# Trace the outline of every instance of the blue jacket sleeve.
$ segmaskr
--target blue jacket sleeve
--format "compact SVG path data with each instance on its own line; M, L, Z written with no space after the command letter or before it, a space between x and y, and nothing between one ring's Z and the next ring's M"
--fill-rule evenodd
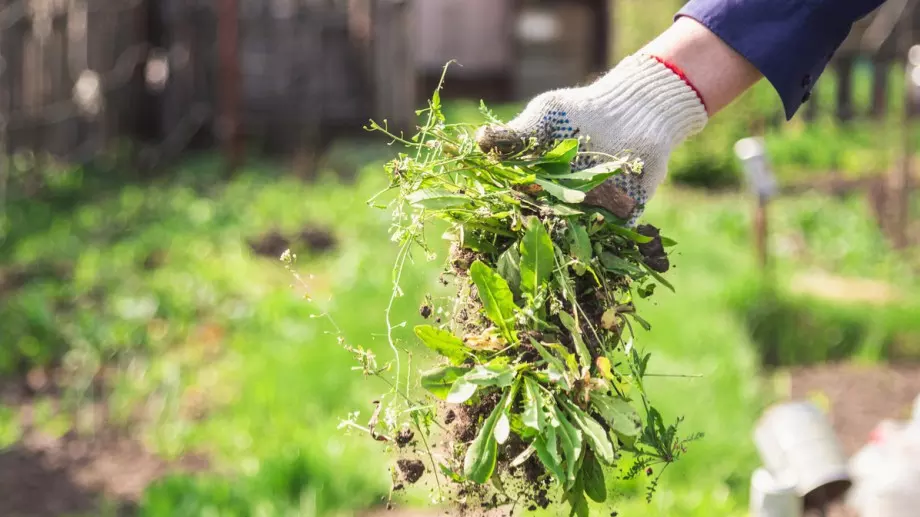
M787 119L791 118L803 102L808 100L813 86L835 51L847 36L854 22L865 16L884 2L884 0L690 0L676 15L695 19L707 27L731 47L750 61L773 85L783 102Z

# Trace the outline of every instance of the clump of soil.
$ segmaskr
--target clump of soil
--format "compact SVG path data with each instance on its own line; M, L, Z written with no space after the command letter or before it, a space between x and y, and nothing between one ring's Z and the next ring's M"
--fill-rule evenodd
M304 251L312 253L323 253L332 250L336 244L335 236L328 230L318 227L308 225L303 227L300 231L292 235L286 235L277 230L272 230L249 241L250 248L258 255L277 259L285 251L289 249L293 251Z
M397 466L403 479L410 484L414 484L421 478L424 473L425 469L424 463L422 461L415 459L406 459L405 458L397 460Z
M397 433L395 439L396 442L399 447L402 448L411 443L414 438L415 434L412 430L408 428L404 428Z

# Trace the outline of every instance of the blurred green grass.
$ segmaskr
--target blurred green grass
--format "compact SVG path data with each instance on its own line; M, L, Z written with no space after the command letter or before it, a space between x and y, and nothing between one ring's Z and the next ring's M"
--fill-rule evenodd
M97 194L66 183L58 188L83 194L70 203L56 203L54 197L11 202L2 227L13 228L0 255L2 270L30 271L29 280L0 295L0 371L10 377L40 365L60 364L70 380L68 411L89 397L91 382L101 376L112 391L108 401L115 421L140 423L145 444L166 458L192 451L210 456L212 473L170 476L147 489L140 515L348 515L382 501L389 487L385 456L375 442L337 430L338 420L359 409L364 420L384 387L361 379L338 339L373 349L384 362L389 357L383 311L389 299L395 245L388 240L388 214L363 203L385 184L377 152L357 158L351 145L327 160L329 168L350 170L346 177L323 173L314 183L302 183L275 166L256 164L228 179L212 156L195 159L162 180L110 188ZM832 302L796 298L789 293L794 273L815 269L891 282L910 298L917 290L910 258L890 252L860 198L834 199L813 195L778 200L772 207L773 278L764 278L755 263L750 233L752 201L738 193L711 194L665 187L645 216L678 242L670 275L678 294L664 293L642 308L654 329L640 336L638 345L652 352L650 391L666 418L685 416L684 432L705 432L680 463L669 468L651 505L645 504L643 480L615 487L621 495L611 507L624 515L745 515L748 476L758 462L750 438L753 421L774 396L760 370L757 325L785 320L758 320L766 292L798 313L820 310L819 323L769 337L783 349L838 346L816 340L831 325L851 325L860 330L885 314L890 332L911 331L909 319L896 309L874 309L871 314ZM256 256L247 243L271 231L294 236L305 226L329 230L336 240L333 249L321 253L294 245L311 302L276 257ZM394 308L394 321L418 322L417 308L426 293L435 290L440 262L418 256L403 280L404 295ZM875 334L857 331L847 344L851 354L881 360ZM0 444L12 443L20 432L10 408L0 408ZM449 117L475 119L470 105L454 104ZM424 492L411 493L408 504L425 504ZM513 114L515 106L499 107L501 117ZM358 146L386 151L382 142ZM409 339L405 329L397 329L397 338Z

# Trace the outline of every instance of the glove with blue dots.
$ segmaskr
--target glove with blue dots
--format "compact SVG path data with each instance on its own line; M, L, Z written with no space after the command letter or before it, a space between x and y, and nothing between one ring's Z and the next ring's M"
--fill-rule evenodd
M605 207L617 196L627 196L631 201L625 214L617 214L635 225L646 204L666 175L668 160L672 149L686 138L702 130L709 117L699 95L682 76L657 58L641 54L628 57L601 78L588 86L550 91L533 98L522 112L501 129L501 133L519 142L534 136L540 145L552 145L554 141L570 138L580 138L580 150L590 152L578 156L571 165L574 171L582 170L610 160L612 156L625 154L642 161L641 170L617 175L590 193L586 202ZM485 149L495 148L497 129L482 128L478 134L479 145Z

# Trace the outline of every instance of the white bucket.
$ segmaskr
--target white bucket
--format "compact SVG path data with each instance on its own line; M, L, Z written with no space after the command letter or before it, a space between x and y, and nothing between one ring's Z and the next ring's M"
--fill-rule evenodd
M801 517L803 513L803 500L796 494L795 484L791 479L785 482L775 479L765 468L758 468L753 474L751 479L750 502L750 517Z
M754 440L766 468L774 479L787 480L794 484L795 492L804 499L805 509L819 508L841 497L849 488L851 484L847 466L847 460L831 427L824 414L813 404L805 402L791 402L773 406L763 414L754 431Z

